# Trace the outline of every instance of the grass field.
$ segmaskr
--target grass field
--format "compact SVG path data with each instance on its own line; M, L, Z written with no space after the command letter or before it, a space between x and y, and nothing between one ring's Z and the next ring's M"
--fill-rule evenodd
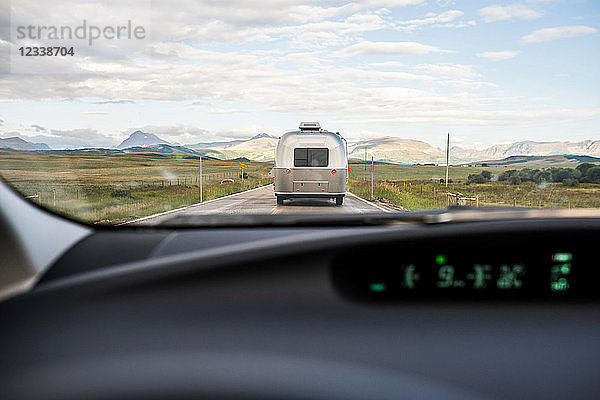
M466 184L468 175L480 173L484 170L490 171L495 176L509 169L521 169L519 165L484 167L471 167L449 166L449 177L454 181L447 186L439 183L441 178L445 178L445 166L376 164L374 176L374 197L385 199L410 210L445 207L449 204L447 193L459 194L465 197L479 200L467 200L466 205L493 206L509 206L555 208L600 208L600 185L585 183L571 188L559 183L547 183L540 185L528 181L519 185L511 185L506 182L493 181L485 184ZM364 163L353 162L349 183L349 190L362 197L369 199L371 195L371 179L370 166L365 170ZM450 204L455 204L454 198L450 196ZM529 163L528 168L533 167Z
M438 208L456 204L452 196L448 204L447 193L459 194L472 199L478 198L478 206L510 206L550 208L600 208L600 185L594 184L583 184L575 188L566 187L559 183L551 183L541 186L531 182L527 182L520 185L512 185L502 182L493 182L482 184L449 183L448 187L427 181L376 180L374 186L374 197L385 199L410 210L429 208ZM348 190L364 198L369 199L371 190L370 181L350 179ZM476 206L476 200L467 200L466 205Z
M95 223L113 224L199 202L199 161L197 156L148 153L104 155L76 154L57 155L0 151L0 176L24 196L35 196L31 200L57 212L86 222ZM241 180L237 161L203 160L203 199L208 200L264 185L273 181L268 175L273 163L250 162L245 170L248 179ZM221 180L229 178L234 179L234 183L220 184Z

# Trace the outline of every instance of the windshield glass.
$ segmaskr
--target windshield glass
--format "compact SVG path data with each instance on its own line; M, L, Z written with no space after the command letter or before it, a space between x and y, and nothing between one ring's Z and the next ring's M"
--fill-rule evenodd
M213 225L232 217L254 223L250 216L266 215L275 220L298 214L344 217L457 207L518 208L600 209L600 32L600 3L593 1L462 2L431 0L319 1L136 1L12 0L1 3L1 34L0 177L29 201L70 218L92 224L166 224L175 220L201 225L209 220L190 216L209 216Z

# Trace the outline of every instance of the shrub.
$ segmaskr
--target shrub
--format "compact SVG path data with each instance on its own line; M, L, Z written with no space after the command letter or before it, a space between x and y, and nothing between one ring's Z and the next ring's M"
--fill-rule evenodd
M588 171L592 168L596 166L595 165L590 163L582 163L576 167L576 171L577 170L581 173L582 177L584 177L586 176Z
M467 184L480 184L489 182L491 180L492 174L488 171L483 171L479 174L469 174L467 180Z
M516 174L515 174L511 176L510 177L508 180L509 183L513 185L518 185L522 183L522 180L520 176Z
M485 177L480 174L469 174L467 180L467 184L480 184L488 182L489 181L485 179Z
M585 178L586 181L592 183L600 183L600 166L596 166L589 168L586 173Z
M498 177L498 181L509 181L511 177L517 174L519 172L516 170L509 170L502 172Z
M576 179L570 178L566 178L568 179L563 180L562 184L567 187L575 187L579 186L579 181Z
M127 198L132 197L131 194L131 189L119 188L118 189L114 189L111 193L111 197L118 198Z

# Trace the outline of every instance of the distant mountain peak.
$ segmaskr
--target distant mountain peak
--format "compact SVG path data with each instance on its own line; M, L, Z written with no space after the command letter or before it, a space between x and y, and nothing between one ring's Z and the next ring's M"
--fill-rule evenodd
M250 140L265 138L277 138L266 133L259 133L251 138Z
M116 147L120 149L131 147L146 147L154 145L163 144L170 144L166 141L151 133L147 133L140 130L136 130L126 139Z

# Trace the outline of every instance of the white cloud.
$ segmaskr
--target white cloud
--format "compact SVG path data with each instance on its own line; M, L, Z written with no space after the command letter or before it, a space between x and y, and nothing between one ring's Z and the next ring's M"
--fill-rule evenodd
M453 76L463 78L469 78L481 76L480 74L474 71L474 67L470 65L456 64L419 64L414 68L423 72L433 74L437 74L445 76Z
M530 20L539 18L543 16L542 12L530 8L522 4L512 4L507 6L495 5L489 6L478 10L479 15L483 18L485 22L491 22L515 19L523 19Z
M400 55L405 55L410 54L417 55L426 54L434 52L448 52L435 46L426 45L416 42L379 42L363 41L347 47L338 52L338 55L345 56L351 56L367 54Z
M487 52L484 52L475 54L479 57L484 58L495 61L498 61L510 59L516 56L521 53L518 51L491 51Z
M396 22L400 25L404 25L415 26L432 24L439 23L444 23L449 22L464 15L464 12L459 10L449 10L439 14L433 13L427 13L425 18L419 19L415 19Z
M427 26L438 28L462 28L470 26L475 26L476 22L472 20L465 22L457 19L463 16L464 12L460 10L450 10L440 13L436 13L430 12L426 14L424 18L407 20L395 21L396 26L395 29L401 31L412 31L419 28Z
M187 143L189 144L200 141L208 141L218 139L218 137L206 130L192 125L178 124L172 125L148 125L141 127L137 127L129 128L123 131L121 140L126 138L134 131L139 130L157 135L157 136L172 143Z
M564 38L574 37L593 33L597 32L597 29L592 27L580 25L574 26L567 26L548 28L537 30L521 38L521 42L526 43L535 43Z

